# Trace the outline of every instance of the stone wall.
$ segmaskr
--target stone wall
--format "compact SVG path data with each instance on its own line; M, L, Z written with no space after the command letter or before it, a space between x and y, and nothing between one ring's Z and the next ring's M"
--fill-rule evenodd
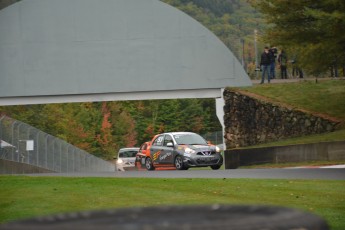
M256 145L262 143L275 141L288 138L334 131L335 127L339 122L318 116L292 108L282 106L261 98L257 98L244 92L227 89L224 92L224 96L225 104L224 108L225 138L227 149Z

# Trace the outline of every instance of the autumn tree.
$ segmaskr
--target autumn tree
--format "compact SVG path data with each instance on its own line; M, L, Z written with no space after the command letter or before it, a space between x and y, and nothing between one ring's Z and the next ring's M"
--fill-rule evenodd
M116 152L119 148L128 147L134 147L137 143L137 134L135 128L136 124L134 119L133 119L128 111L123 107L121 103L117 102L109 102L109 108L111 112L110 121L112 123L113 127L111 133L114 139L113 139L117 146L116 147Z

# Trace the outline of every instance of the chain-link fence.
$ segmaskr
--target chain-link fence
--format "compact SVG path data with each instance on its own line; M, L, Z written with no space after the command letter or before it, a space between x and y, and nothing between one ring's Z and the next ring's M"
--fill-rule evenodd
M50 171L63 173L76 172L115 172L115 165L94 156L60 139L43 132L29 125L5 116L0 118L0 139L1 143L0 152L0 158L8 161L9 162L18 162L22 164L30 165L41 168L46 169Z
M224 149L223 140L223 132L221 131L216 131L218 132L207 133L202 135L206 140L211 142L213 144L219 146L222 150Z

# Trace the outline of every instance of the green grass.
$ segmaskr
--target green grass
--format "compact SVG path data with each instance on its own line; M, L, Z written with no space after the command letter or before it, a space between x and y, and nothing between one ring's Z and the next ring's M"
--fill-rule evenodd
M326 114L345 121L345 80L327 80L316 83L313 81L309 81L292 83L256 85L253 87L240 88L243 90L264 96L276 101L285 103L297 108L307 110L318 113Z
M277 141L273 142L265 143L253 146L245 147L248 148L271 147L274 146L283 146L301 144L306 144L323 142L340 141L344 141L345 139L345 129L341 129L333 132L323 134L319 134L304 136Z
M37 216L85 210L91 210L140 206L180 205L207 204L245 204L274 205L294 208L313 213L322 217L327 220L333 229L345 229L345 181L305 180L273 180L245 179L182 179L114 178L75 178L51 177L4 176L0 176L0 223Z
M251 87L236 88L238 89L266 97L278 103L283 103L293 108L300 109L316 114L336 118L340 123L335 132L313 135L297 137L258 145L248 147L250 148L300 144L335 141L345 141L345 80L324 80L316 82L309 80L309 81L290 83L255 85Z
M345 160L336 160L332 161L315 161L297 162L278 163L280 164L273 163L270 163L257 165L243 166L238 167L240 168L247 169L251 169L256 168L254 169L261 168L282 168L293 167L317 166L317 167L322 166L337 165L341 165L345 164Z

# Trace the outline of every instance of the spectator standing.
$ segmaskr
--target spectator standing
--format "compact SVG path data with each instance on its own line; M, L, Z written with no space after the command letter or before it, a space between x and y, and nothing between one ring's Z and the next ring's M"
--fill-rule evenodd
M264 51L261 55L260 65L262 72L262 77L260 85L264 83L265 76L266 71L267 73L267 79L269 84L270 82L270 68L272 60L272 56L270 52L268 47L265 47Z
M303 78L304 76L302 69L300 68L297 62L297 57L295 54L292 60L291 59L292 67L292 74L293 78L294 78L296 74L296 78L299 77L299 78Z
M284 49L282 49L281 52L278 57L278 62L280 67L281 73L281 79L287 79L287 64L288 60L287 55Z
M270 75L271 79L274 79L276 77L275 74L275 63L277 56L277 52L278 52L276 47L271 47L269 50L269 51L271 55L271 60L270 71Z
M331 76L333 79L333 77L337 78L338 76L338 68L336 59L334 59L330 68L331 72Z

